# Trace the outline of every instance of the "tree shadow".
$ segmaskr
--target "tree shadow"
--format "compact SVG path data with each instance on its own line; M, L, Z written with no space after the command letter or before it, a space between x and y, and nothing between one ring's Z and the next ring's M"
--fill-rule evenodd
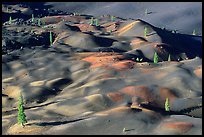
M202 58L202 36L197 36L185 34L176 33L172 33L172 32L167 30L163 30L159 28L155 27L153 27L153 28L161 38L163 44L164 43L165 43L172 46L169 47L169 51L171 55L175 55L176 54L180 55L181 53L185 53L189 59L195 58L196 56Z
M61 121L47 122L38 122L26 124L27 125L32 126L30 125L44 126L55 126L64 124L71 123L83 120L88 119L86 118L80 118L72 120Z
M192 117L193 116L187 113L191 112L193 110L198 109L203 107L201 106L196 106L185 109L179 111L175 111L169 110L171 111L165 111L165 109L153 106L150 104L141 104L141 107L152 110L159 113L164 116L171 115L184 115Z

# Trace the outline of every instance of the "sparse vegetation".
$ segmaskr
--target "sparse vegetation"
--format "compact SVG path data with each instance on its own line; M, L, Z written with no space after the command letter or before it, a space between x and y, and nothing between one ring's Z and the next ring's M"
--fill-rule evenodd
M40 28L41 23L40 19L38 19L38 25Z
M123 128L123 133L124 133L128 130L126 128Z
M32 14L32 18L31 21L33 24L34 20L34 14Z
M24 127L25 125L23 124L27 123L26 116L24 110L24 103L22 94L21 92L19 97L18 104L18 116L17 121L18 119L18 124L22 124L20 125Z
M169 100L170 99L166 98L165 105L165 111L170 111L170 105Z
M144 37L147 37L147 27L145 25L144 30Z
M95 19L95 26L99 26L98 21L98 19Z
M146 8L145 10L145 15L149 14L148 13L148 10Z
M115 18L114 16L111 16L111 20L112 22L116 19Z
M154 63L157 64L158 62L158 56L156 51L154 54Z
M9 23L10 25L12 21L12 17L10 15L9 19Z
M169 61L171 61L171 58L169 53L168 60Z
M136 61L138 62L142 62L143 58L139 59L137 56Z
M196 35L196 30L194 28L192 35Z
M94 23L94 19L95 18L91 17L90 25L93 25Z
M51 47L53 42L52 37L52 32L50 30L50 45Z
M177 33L177 30L172 30L172 33Z

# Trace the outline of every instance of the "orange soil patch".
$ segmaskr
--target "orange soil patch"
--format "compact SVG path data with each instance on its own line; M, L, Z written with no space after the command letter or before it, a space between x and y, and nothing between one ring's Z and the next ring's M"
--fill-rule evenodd
M111 23L107 23L102 25L105 29L107 31L112 31L110 30L115 31L116 31L116 24L113 22L109 22Z
M112 63L112 67L117 70L121 70L130 69L134 67L135 62L134 62L130 60L125 60L117 62L113 64Z
M119 59L123 59L125 57L122 55L114 54L110 54L104 53L106 54L101 53L99 54L93 55L85 58L81 60L83 60L91 63L92 65L91 67L95 68L93 67L105 66L109 65L119 60Z
M153 70L154 72L154 68L139 68L141 73L147 74L152 73Z
M120 61L120 60L125 58L123 57L125 56L113 53L99 53L101 54L92 55L82 59L84 61L90 62L92 64L90 68L104 67L106 68L120 70L130 69L134 67L135 62L134 62L130 60L124 60Z
M116 33L119 35L121 35L129 30L137 23L139 22L137 21L135 21L119 29Z
M135 47L134 48L134 49L139 48L142 44L146 44L150 43L138 38L133 38L135 39L131 40L130 45Z
M159 91L161 99L165 101L166 97L167 99L167 96L170 102L177 98L177 97L173 92L171 89L163 87L159 87Z
M115 92L111 93L108 93L107 95L111 100L115 102L119 102L123 100L124 94L123 94L119 92Z
M53 44L57 43L57 41L67 35L67 32L62 32L58 34L53 43Z
M125 112L127 112L131 110L131 108L126 106L121 106L107 110L96 113L95 115L99 115L104 116L111 114Z
M162 123L161 127L165 129L174 129L179 131L180 132L184 133L191 129L192 126L193 128L193 124L188 122L164 122L166 123Z
M87 57L83 59L82 60L92 63L92 64L100 62L105 62L103 63L108 62L115 62L117 60L124 58L123 55L106 55L100 54L102 55L95 55Z
M115 77L113 75L109 74L100 74L95 77L90 78L90 81L102 79L105 79Z
M158 74L154 76L155 78L159 80L163 78L169 74L166 72L159 72Z
M67 15L65 16L49 16L42 18L42 19L45 24L49 24L49 22L56 23L57 23L63 20L64 18L65 21L78 22L85 20L85 17L79 16L71 16Z

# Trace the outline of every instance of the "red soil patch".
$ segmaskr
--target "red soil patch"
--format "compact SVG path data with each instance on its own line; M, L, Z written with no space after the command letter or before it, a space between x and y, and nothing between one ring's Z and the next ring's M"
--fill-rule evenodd
M131 96L134 96L142 98L145 102L150 102L154 100L151 92L149 88L145 86L128 86L120 90L120 92L127 94Z
M161 127L165 129L173 129L177 130L182 133L184 133L191 129L192 126L193 128L193 124L188 122L164 122L166 123L162 123Z
M173 92L171 89L163 87L159 87L158 89L158 93L153 92L146 86L141 85L139 86L128 86L118 91L125 94L126 94L132 97L132 101L133 105L138 105L142 103L151 103L151 105L155 105L153 106L164 108L164 104L166 100L167 96L170 101L171 104L177 97Z
M202 67L199 67L194 70L195 75L199 77L200 78L202 78Z
M117 92L113 92L115 93L108 93L107 95L112 101L117 102L122 101L124 96L124 94Z

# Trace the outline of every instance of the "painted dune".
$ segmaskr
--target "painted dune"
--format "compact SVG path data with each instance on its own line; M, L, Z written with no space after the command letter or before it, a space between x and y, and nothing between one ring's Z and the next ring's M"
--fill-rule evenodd
M127 19L116 16L109 15L93 16L89 14L69 13L64 11L54 10L33 8L25 4L13 3L3 3L2 8L3 16L5 21L2 26L2 134L7 135L17 135L21 134L38 135L69 135L73 134L90 135L100 135L98 134L118 135L202 135L202 35L194 34L184 34L176 31L158 27L151 23L147 22L142 19ZM25 103L24 107L27 121L24 128L17 124L18 108L18 97L21 92L24 98ZM165 103L167 98L169 99L170 111L165 111ZM158 56L158 63L154 62L156 52ZM16 16L9 22L9 16L5 15ZM31 16L32 14L36 15L32 21ZM96 24L90 24L94 19ZM52 39L50 45L50 35L51 33Z

